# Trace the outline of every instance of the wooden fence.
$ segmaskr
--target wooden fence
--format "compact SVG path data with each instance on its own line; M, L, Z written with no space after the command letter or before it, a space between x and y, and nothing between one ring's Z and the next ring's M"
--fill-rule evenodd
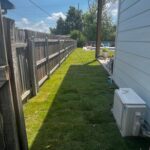
M5 32L7 39L7 45L9 46L7 49L12 52L12 58L10 58L16 69L18 81L18 91L21 96L22 100L26 100L27 97L31 95L36 95L39 89L39 88L44 82L60 65L69 55L76 47L76 41L68 38L66 39L61 39L59 36L59 39L50 39L52 38L49 34L36 32L27 30L16 29L13 21L5 18L4 21Z
M7 18L2 18L0 13L0 145L1 149L23 150L27 150L27 139L26 135L24 119L22 103L30 97L36 95L39 90L39 88L62 63L76 47L77 44L75 40L59 36L52 36L48 34L31 31L27 30L23 30L15 28L15 21Z

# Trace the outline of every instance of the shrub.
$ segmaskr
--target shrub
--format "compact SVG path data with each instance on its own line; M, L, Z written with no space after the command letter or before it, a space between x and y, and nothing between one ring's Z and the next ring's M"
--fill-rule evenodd
M109 52L109 49L108 48L104 48L103 47L102 52Z
M74 31L71 31L70 35L72 39L78 40L77 41L77 46L79 47L83 47L85 43L86 39L86 38L83 34L83 33L77 30L72 30Z

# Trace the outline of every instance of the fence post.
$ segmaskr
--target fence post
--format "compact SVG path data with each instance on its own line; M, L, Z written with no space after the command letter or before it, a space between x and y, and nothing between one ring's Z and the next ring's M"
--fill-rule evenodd
M28 45L29 59L29 63L30 75L32 87L33 96L36 96L38 92L39 88L37 78L37 71L36 71L37 69L35 57L35 47L34 36L30 37L29 37L28 41Z
M0 112L2 115L2 125L3 129L1 129L4 133L5 140L5 144L3 148L1 147L0 149L3 149L20 150L19 145L19 141L18 137L16 121L16 117L14 109L13 99L12 94L10 80L8 63L6 47L4 31L3 20L1 7L1 3L0 6L0 71L1 69L0 76L0 86L2 81L3 82L5 83L1 86L0 87Z
M69 44L69 50L68 48L69 53L68 51L69 55L70 55L72 51L71 42L70 40L69 42L68 46Z
M66 56L68 57L70 53L70 50L68 45L71 45L69 44L71 43L67 44L67 48L66 52L67 50L67 55Z
M50 76L49 65L49 57L48 44L48 37L46 35L45 42L45 53L46 57L45 55L46 59L46 73L49 79Z
M58 40L58 44L59 56L59 67L61 64L61 51L60 53L61 49L60 46L61 48L60 41L61 40Z

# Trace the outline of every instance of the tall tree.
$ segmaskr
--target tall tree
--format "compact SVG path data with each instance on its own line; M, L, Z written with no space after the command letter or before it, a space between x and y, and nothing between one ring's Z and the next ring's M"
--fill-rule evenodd
M84 35L88 38L86 39L90 41L95 41L96 37L96 24L97 20L96 13L94 14L95 13L86 12L83 16L83 31Z
M101 32L102 36L101 37L103 41L114 41L115 39L116 27L117 26L112 23L112 19L110 15L109 15L105 12L103 13L102 26L102 31Z
M61 18L59 18L58 22L57 20L57 24L56 28L50 28L52 34L70 34L71 31L76 30L82 31L83 26L82 17L82 11L75 8L76 7L71 6L70 7L67 13L66 20L64 20Z
M65 23L65 19L64 21L62 17L60 17L57 22L57 24L56 28L50 28L52 34L58 34L62 35L66 34L66 29L65 31L66 28Z
M68 13L67 14L66 23L68 31L67 30L68 35L72 30L77 30L82 31L83 24L82 23L82 11L77 9L76 8L71 6L69 9Z

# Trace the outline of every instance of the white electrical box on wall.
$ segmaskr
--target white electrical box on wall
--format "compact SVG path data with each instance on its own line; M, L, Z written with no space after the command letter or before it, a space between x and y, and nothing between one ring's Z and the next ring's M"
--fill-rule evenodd
M129 136L137 136L139 135L142 121L143 120L146 109L146 104L132 89L128 88L122 88L120 89L115 91L114 102L113 108L112 111L118 127L120 131L122 136L124 137Z

